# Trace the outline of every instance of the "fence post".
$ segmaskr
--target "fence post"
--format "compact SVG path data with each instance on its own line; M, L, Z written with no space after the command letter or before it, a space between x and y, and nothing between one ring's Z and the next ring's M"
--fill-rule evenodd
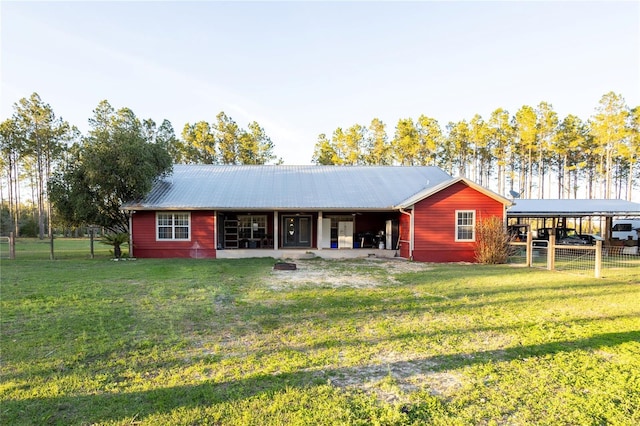
M14 234L15 233L11 232L9 234L9 257L11 260L15 260L15 239Z
M552 271L555 270L555 245L556 239L555 232L553 232L549 235L549 239L547 251L547 269Z
M532 234L530 230L527 232L526 245L526 267L531 267L533 262L532 259L533 250L532 249Z
M90 243L90 258L93 259L94 259L94 229L93 227L89 227Z
M602 242L603 241L600 240L596 241L595 258L595 278L600 278L601 276L602 264Z

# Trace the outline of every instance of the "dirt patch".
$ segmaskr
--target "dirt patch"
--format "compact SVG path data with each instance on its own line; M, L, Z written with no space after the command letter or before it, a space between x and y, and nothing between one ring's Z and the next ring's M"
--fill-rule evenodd
M329 374L329 381L334 386L347 389L356 389L375 395L379 400L391 403L408 403L408 394L420 390L426 390L435 395L446 397L462 386L461 377L453 373L439 371L434 361L422 358L419 354L390 352L380 354L369 365L340 369ZM397 284L396 277L401 274L428 271L433 269L433 265L399 259L326 260L317 259L299 259L295 261L297 269L292 271L283 271L273 270L265 279L265 286L274 291L286 291L301 287L336 288L372 288Z
M312 286L337 288L341 287L362 288L372 288L396 282L395 276L405 273L426 271L431 269L431 265L407 261L403 259L371 259L352 261L330 261L319 259L296 260L297 269L290 271L273 270L265 279L265 285L272 290L284 290Z
M335 375L330 378L331 385L347 389L356 389L373 394L379 399L388 403L407 402L407 395L412 392L426 390L432 394L443 397L449 397L462 386L462 378L457 373L433 371L437 365L432 361L424 359L398 361L353 368L339 375ZM407 356L399 355L391 359L401 359Z

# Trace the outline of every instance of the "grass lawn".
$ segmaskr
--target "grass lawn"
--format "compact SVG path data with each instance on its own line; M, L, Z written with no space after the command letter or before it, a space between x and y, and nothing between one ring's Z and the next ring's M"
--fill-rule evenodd
M1 342L0 424L7 425L131 425L292 425L418 425L523 424L640 425L640 268L608 272L603 279L508 266L430 265L394 260L323 261L317 259L298 261L298 271L272 271L273 259L221 260L147 260L112 262L103 257L96 259L31 260L1 261Z
M89 238L54 238L54 255L56 259L86 259L90 258L91 252L91 243ZM40 240L36 238L17 238L15 250L17 259L46 260L50 259L50 241L47 239ZM100 239L97 236L94 240L94 257L100 257L107 258L111 256L112 247L100 243ZM7 241L0 243L0 259L4 260L9 258L9 247ZM122 245L123 253L127 253L128 245Z

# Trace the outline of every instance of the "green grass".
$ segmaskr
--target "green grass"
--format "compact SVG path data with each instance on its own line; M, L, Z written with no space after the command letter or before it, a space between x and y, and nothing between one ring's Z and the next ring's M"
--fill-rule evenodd
M317 425L526 424L634 425L640 420L640 268L611 271L602 279L507 266L421 265L399 261L393 264L413 267L393 269L378 261L298 261L299 271L272 272L273 259L218 260L145 260L114 262L104 258L48 261L26 259L0 262L2 374L0 388L0 424L23 425L59 424L64 425L106 424ZM295 281L308 268L322 271L321 275Z
M56 260L67 259L89 259L91 254L90 238L54 238L54 256ZM42 240L35 238L20 238L16 240L15 253L16 251L16 259L47 260L50 258L50 241L46 238ZM100 243L97 237L94 240L94 258L107 258L112 257L111 247ZM9 258L9 247L7 242L4 241L0 243L0 259L4 260ZM123 251L126 256L128 244L123 246Z

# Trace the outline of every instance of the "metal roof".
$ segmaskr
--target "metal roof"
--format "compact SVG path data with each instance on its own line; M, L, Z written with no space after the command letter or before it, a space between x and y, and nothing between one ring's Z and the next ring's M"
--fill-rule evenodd
M156 183L150 192L142 201L125 203L121 208L129 210L218 209L290 210L307 209L336 210L344 209L355 210L389 210L418 193L454 179L440 168L427 166L406 167L396 166L292 166L263 165L257 166L203 165L174 165L172 175Z
M596 216L627 216L640 215L640 204L618 199L515 199L512 206L507 211L507 217L573 217Z

